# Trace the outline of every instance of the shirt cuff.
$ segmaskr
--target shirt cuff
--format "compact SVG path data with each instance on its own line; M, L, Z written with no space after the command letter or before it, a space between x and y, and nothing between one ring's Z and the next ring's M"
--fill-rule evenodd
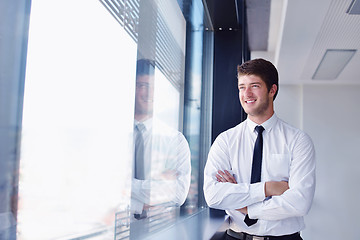
M144 205L143 203L135 199L132 199L131 202L130 207L130 211L133 213L137 214L141 214L143 209Z
M262 202L258 202L258 203L253 204L247 207L248 214L251 219L259 219L259 218L261 215L261 210Z
M250 193L250 199L254 200L253 201L253 203L255 203L263 201L265 198L265 182L260 182L256 183L250 184L249 195Z

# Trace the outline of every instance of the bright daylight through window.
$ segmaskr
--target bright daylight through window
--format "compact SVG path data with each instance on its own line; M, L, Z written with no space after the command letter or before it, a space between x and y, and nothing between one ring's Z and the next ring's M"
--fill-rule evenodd
M108 220L107 215L111 208L126 208L130 200L130 173L131 153L130 149L132 138L135 84L136 50L136 43L104 8L99 1L77 1L65 0L61 1L33 0L32 5L30 24L27 69L25 87L22 147L20 173L18 228L19 239L51 239L89 233L105 226Z
M105 239L120 239L116 231L123 227L125 238L130 234L129 225L134 215L131 211L131 199L133 195L134 163L134 125L137 59L140 51L146 58L151 58L140 50L136 28L131 30L122 24L106 6L105 1L33 0L31 8L24 103L20 166L19 198L17 234L18 239L65 239L100 236ZM181 137L184 147L189 145L181 134L184 76L185 21L176 1L162 3L162 8L154 4L165 17L160 18L158 25L160 40L156 40L151 47L161 49L164 36L174 47L164 46L177 54L173 60L163 49L156 55L160 60L154 64L154 74L156 83L154 87L153 112L154 117L167 125L171 131ZM190 182L190 152L186 157L188 162L185 166L186 180L172 181L151 181L153 193L161 192L153 186L163 186L168 183L178 186L180 181L185 181L181 196L185 200ZM158 166L154 163L151 171L164 167L167 173L172 172L165 168L175 168L177 156L170 161L154 139L151 155L161 157L167 161ZM175 38L169 34L167 24L180 24L182 32L173 32ZM118 228L116 217L125 215ZM176 12L175 17L167 13L168 9ZM173 203L178 212L180 203ZM139 24L135 18L130 24ZM178 197L177 187L172 189ZM157 195L154 199L159 199L163 196ZM145 41L144 49L149 50ZM177 173L173 177L177 178L181 174ZM167 224L173 220L160 223ZM168 60L161 60L164 56ZM161 225L148 228L157 228Z

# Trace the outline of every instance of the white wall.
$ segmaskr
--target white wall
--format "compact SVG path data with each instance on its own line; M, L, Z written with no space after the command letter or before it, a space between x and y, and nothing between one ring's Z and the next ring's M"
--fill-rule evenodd
M278 94L274 102L274 106L277 116L294 126L298 128L302 129L302 87L295 85L280 85Z
M302 129L311 136L315 145L317 157L317 183L315 197L311 211L306 217L306 228L302 234L304 239L308 240L323 239L333 240L338 239L359 239L358 232L360 225L360 193L358 185L360 174L360 131L358 126L360 121L360 86L352 85L313 85L297 86L283 86L275 103L278 115L290 123L296 126L302 125Z

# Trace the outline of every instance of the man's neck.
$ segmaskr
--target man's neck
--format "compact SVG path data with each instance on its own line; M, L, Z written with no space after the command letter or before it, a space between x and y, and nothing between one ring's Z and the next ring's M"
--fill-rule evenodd
M274 110L270 110L272 111L269 111L269 113L261 115L262 116L254 116L248 115L248 118L252 121L259 125L263 124L265 122L270 119L273 115L274 114Z
M152 116L153 115L145 114L135 114L134 118L139 122L143 122L151 118Z

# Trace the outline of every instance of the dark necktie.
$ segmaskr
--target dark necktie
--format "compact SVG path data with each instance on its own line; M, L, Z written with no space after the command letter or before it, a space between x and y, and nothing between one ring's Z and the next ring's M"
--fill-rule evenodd
M137 179L141 180L145 180L144 159L144 145L143 132L145 129L145 128L144 124L140 123L136 125L136 129L135 146L135 173L134 177Z
M251 180L251 184L256 183L261 181L261 172L262 158L263 140L262 133L265 129L261 126L256 126L255 129L258 133L258 135L255 143L254 150L252 166ZM248 215L247 214L244 220L244 221L249 227L257 222L257 219L250 219Z
M136 125L135 129L136 133L135 140L135 172L134 177L137 179L141 180L145 180L145 163L144 152L145 146L144 142L143 133L145 130L145 125L141 123L140 123ZM143 209L141 214L134 214L134 217L139 220L147 217L147 212Z

